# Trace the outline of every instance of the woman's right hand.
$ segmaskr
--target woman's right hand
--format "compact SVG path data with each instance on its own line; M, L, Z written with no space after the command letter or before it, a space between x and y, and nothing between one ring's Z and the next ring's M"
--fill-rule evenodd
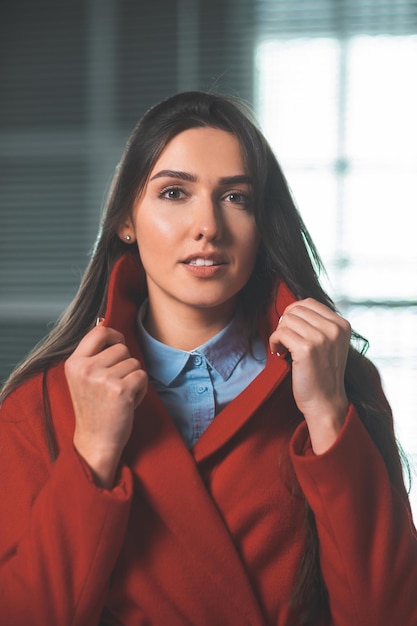
M65 363L65 372L75 413L75 422L74 445L79 453L91 467L99 486L112 489L115 476L122 452L130 436L133 424L134 411L147 392L147 376L139 361L131 357L122 334L115 330L100 325L89 332L82 340L74 352Z

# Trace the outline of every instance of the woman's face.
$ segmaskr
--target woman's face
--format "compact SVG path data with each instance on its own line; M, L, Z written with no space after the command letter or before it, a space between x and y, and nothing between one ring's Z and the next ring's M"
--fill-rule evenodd
M143 266L146 274L150 305L173 315L186 309L216 312L228 316L235 308L237 294L247 282L253 270L259 245L259 237L252 212L253 205L251 180L245 167L238 141L233 134L218 129L205 127L186 130L174 137L164 149L151 172L146 186L134 207L132 218L118 230L120 237L128 234L137 241Z

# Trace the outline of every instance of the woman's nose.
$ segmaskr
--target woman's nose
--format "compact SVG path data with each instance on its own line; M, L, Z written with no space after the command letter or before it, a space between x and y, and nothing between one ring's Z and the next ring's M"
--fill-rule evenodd
M221 213L219 208L213 199L204 198L196 202L196 206L194 208L194 212L192 228L192 235L195 240L207 239L208 240L219 240L222 236L223 226Z

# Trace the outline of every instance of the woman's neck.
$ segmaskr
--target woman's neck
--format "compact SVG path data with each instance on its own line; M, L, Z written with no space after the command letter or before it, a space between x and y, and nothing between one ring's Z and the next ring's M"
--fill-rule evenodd
M155 310L149 301L147 312L143 321L144 328L153 337L159 341L174 348L186 351L190 351L205 343L223 329L231 321L237 304L233 303L218 308L200 309L191 309L180 306L174 311L165 311Z

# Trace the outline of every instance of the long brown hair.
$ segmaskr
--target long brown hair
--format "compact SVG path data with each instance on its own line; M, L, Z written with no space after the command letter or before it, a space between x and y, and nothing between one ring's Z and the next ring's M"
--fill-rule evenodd
M37 373L46 371L52 364L68 357L105 308L109 276L116 261L128 248L117 235L117 228L131 212L136 199L141 192L158 157L172 138L186 129L203 126L214 127L233 133L239 141L246 166L253 180L254 214L262 241L253 275L241 293L247 316L249 329L254 329L267 303L273 298L275 285L281 280L285 281L297 298L312 297L335 310L335 306L320 284L319 275L321 268L320 258L293 200L287 182L273 153L245 106L233 99L214 94L188 92L175 95L149 110L133 131L114 177L104 213L96 245L78 292L70 306L49 334L11 375L3 388L0 400L27 379ZM393 480L401 474L401 463L392 428L389 407L374 391L378 380L374 369L363 355L365 344L363 340L361 345L351 345L345 375L348 397L355 405L360 417L382 455ZM300 616L300 626L312 624L327 610L326 590L320 572L317 534L312 513L306 502L307 541L292 599L293 604ZM360 342L359 336L354 335L354 341ZM47 431L52 430L50 420Z
M249 326L255 327L257 318L270 298L278 277L286 281L297 297L311 296L332 306L331 301L321 289L317 276L320 260L313 243L294 204L283 174L268 144L252 119L250 111L240 102L231 98L199 92L188 92L176 95L151 108L142 118L131 134L111 185L95 247L76 296L49 334L12 373L2 390L0 401L25 380L71 354L98 316L104 313L109 276L116 261L129 248L117 235L117 228L131 212L136 199L140 194L159 155L172 138L186 129L202 126L214 127L233 133L239 141L246 166L253 180L254 214L262 240L254 273L241 295L248 312Z

